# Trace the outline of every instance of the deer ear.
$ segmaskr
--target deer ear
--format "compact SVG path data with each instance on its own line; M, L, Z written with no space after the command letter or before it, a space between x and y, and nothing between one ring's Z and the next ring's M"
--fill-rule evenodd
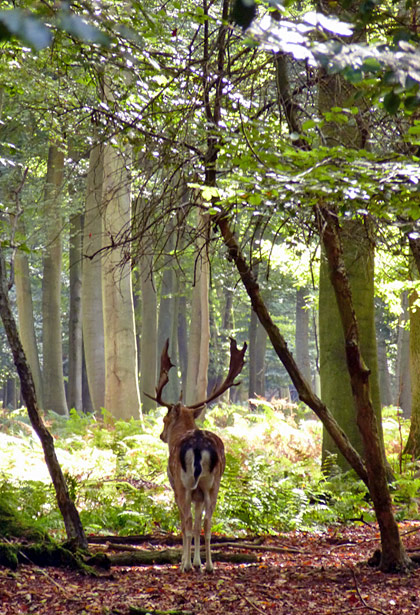
M193 413L194 419L198 419L202 413L204 409L205 406L204 405L200 407L193 410Z

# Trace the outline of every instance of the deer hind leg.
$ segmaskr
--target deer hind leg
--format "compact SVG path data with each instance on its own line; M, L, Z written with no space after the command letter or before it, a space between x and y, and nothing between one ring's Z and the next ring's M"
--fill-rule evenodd
M205 568L206 572L213 572L214 568L211 555L211 538L212 516L214 511L217 495L217 488L215 493L214 489L209 492L205 492L205 498L204 505L205 511L204 524L205 546L206 565Z
M195 501L195 507L194 530L194 555L193 566L197 569L201 569L200 543L201 528L202 522L202 515L204 507L204 498Z
M181 565L181 570L183 573L192 569L191 558L192 525L191 502L191 492L186 490L183 495L183 497L178 499L178 503L181 519L181 523L183 547Z

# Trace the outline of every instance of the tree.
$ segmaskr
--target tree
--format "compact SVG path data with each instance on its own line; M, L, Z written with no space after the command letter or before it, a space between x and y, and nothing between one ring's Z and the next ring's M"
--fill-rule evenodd
M102 293L104 317L105 379L105 408L115 416L119 418L140 418L141 410L138 377L137 355L131 271L131 259L125 256L123 250L120 248L111 250L103 257L102 270ZM103 169L103 189L102 193L104 234L111 244L126 226L130 224L131 210L130 182L127 169L130 154L128 150L124 151L110 144L105 146Z
M68 403L69 407L80 411L83 409L82 390L83 348L81 300L82 270L82 218L80 214L75 214L70 221L70 299L69 322L69 348Z
M54 410L57 414L68 415L68 410L64 386L63 359L61 329L61 270L62 260L60 200L63 192L64 154L62 145L50 144L48 154L48 163L44 196L45 223L47 235L47 244L45 250L43 262L43 367L44 393L44 404L46 410Z
M57 502L63 518L69 542L75 548L87 549L87 540L76 508L69 494L67 485L56 456L53 437L46 427L38 407L35 389L30 368L27 362L10 306L8 295L8 286L4 254L0 252L0 314L8 339L17 371L19 375L23 397L26 405L31 423L41 442L43 448L45 460L56 492Z
M102 267L101 252L103 237L103 232L101 208L102 200L103 165L103 150L101 144L96 144L90 151L86 192L84 224L82 277L82 326L84 354L90 395L92 402L93 408L97 413L105 406L105 370L103 313L102 298Z

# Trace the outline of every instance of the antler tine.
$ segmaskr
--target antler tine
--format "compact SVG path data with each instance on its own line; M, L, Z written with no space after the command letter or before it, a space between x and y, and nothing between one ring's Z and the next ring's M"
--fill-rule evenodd
M168 375L169 371L174 365L171 361L168 353L169 343L169 337L166 341L161 354L160 369L160 374L158 384L156 388L156 396L154 397L146 393L147 396L155 401L159 404L168 408L169 408L173 405L164 401L162 398L162 393L163 389L169 381L169 377Z
M246 341L241 351L238 349L236 341L232 338L230 338L230 362L228 375L223 383L205 400L190 406L191 409L196 409L212 401L221 395L232 386L238 386L241 382L234 382L235 378L239 375L245 362L244 357L247 347Z

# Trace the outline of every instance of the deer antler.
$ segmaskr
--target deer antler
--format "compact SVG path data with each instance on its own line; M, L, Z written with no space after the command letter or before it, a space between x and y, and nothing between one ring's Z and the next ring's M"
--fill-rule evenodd
M162 392L169 380L168 374L170 369L174 366L168 354L169 342L169 337L165 343L164 347L161 354L160 369L160 374L158 384L156 388L156 397L152 396L147 393L144 393L151 399L152 399L162 406L169 408L173 405L169 403L162 400Z
M238 386L241 382L234 382L235 378L238 376L242 369L244 364L244 357L247 347L246 341L241 351L238 349L236 341L232 338L230 338L230 362L228 374L224 382L214 391L211 394L206 400L187 407L194 409L198 409L221 395L232 386Z

